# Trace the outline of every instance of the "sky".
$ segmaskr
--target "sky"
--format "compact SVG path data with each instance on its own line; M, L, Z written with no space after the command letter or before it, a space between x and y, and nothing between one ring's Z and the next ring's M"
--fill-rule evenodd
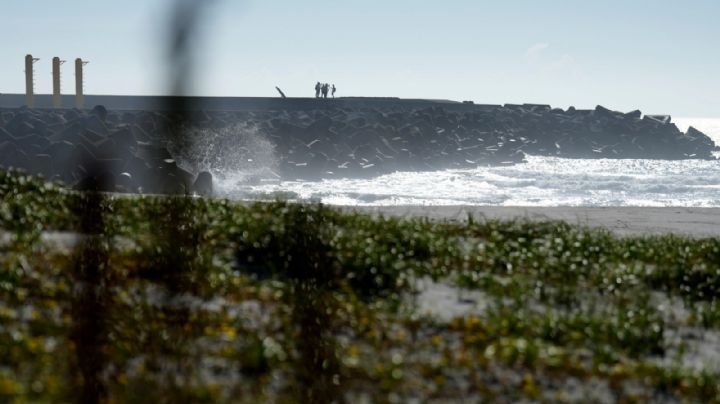
M447 0L441 1L385 0L216 0L207 14L204 25L195 41L197 70L186 94L208 96L277 96L275 85L292 97L313 96L315 81L335 83L339 96L385 96L465 100L481 103L541 103L561 107L592 108L600 104L619 111L639 109L646 113L693 117L720 117L720 23L720 1L612 0L576 1L552 0ZM74 92L73 60L79 57L90 62L85 69L85 94L165 95L169 92L166 61L168 14L175 0L60 0L1 0L0 9L0 93L24 93L24 56L29 53L40 59L35 66L36 93L51 93L51 60L54 55L69 62L63 66L63 93Z

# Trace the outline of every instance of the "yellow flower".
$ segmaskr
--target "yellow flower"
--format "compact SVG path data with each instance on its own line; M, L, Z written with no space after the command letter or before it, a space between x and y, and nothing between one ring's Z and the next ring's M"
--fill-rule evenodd
M223 325L222 328L222 334L226 337L230 339L234 339L237 335L236 329L227 325Z
M532 374L526 374L523 378L523 383L522 381L523 386L522 388L524 393L528 396L535 398L540 395L540 391L538 387L534 381Z
M434 346L439 346L442 344L443 340L442 336L440 335L435 335L431 337L431 341Z

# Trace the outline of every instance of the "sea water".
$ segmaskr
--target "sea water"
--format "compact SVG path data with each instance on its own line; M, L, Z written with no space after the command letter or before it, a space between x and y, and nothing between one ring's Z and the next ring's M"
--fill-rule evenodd
M505 206L647 206L720 207L720 161L688 160L610 159L571 159L552 157L528 156L525 163L508 166L426 172L397 172L370 179L329 179L317 181L272 181L251 185L240 180L241 173L226 173L220 177L216 188L220 196L238 200L272 199L277 197L303 201L315 201L336 205L482 205ZM704 132L720 145L720 119L682 118L673 120L683 132L691 125Z

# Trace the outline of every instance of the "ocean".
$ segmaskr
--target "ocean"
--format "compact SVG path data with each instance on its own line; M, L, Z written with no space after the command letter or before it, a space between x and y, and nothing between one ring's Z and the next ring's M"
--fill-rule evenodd
M303 201L314 201L332 205L380 206L397 205L477 205L500 206L587 206L720 207L720 161L689 160L605 159L570 159L551 157L527 156L525 163L509 166L427 172L398 172L371 179L338 179L315 181L274 181L248 185L240 180L244 174L240 172L221 172L218 178L216 189L219 196L237 200L252 200L281 198ZM709 136L720 145L720 119L694 118L674 118L673 122L684 132L691 125Z

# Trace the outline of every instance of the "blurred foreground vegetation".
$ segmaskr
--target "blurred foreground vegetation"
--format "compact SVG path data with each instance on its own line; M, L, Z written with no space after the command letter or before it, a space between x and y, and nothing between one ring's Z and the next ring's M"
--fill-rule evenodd
M677 237L618 238L606 232L575 227L562 223L469 221L463 223L384 218L344 213L322 206L278 202L245 204L186 197L120 197L67 191L36 178L0 172L0 402L338 402L349 401L392 402L445 400L480 401L720 401L718 349L703 341L720 341L720 239L693 239ZM449 289L457 295L449 310L426 311L429 292Z

